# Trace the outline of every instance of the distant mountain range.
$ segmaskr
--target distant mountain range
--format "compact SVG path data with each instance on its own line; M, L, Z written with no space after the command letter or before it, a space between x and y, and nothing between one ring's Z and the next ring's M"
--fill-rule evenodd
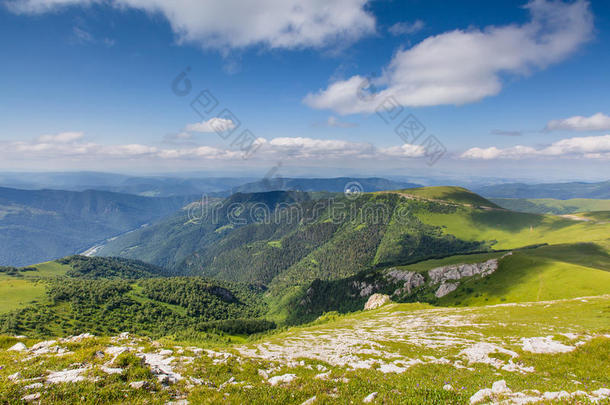
M365 178L343 177L335 178L277 178L265 179L255 182L245 184L232 189L233 192L249 193L264 192L278 190L290 190L308 192L318 191L337 192L344 192L347 186L359 188L359 191L368 192L402 189L420 187L420 184L407 182L399 182L377 177Z
M492 198L550 198L562 200L576 198L610 199L610 181L594 183L575 182L563 183L531 184L516 183L502 184L477 188L475 191L485 197Z
M40 189L50 189L74 191L97 190L132 194L153 197L181 196L206 193L211 194L218 193L227 196L232 188L254 180L254 178L232 177L194 177L172 176L132 176L110 173L88 172L61 172L59 173L0 173L0 186L23 189L35 190Z
M376 177L368 178L342 177L334 178L281 178L277 177L261 180L251 177L213 177L171 176L131 176L119 174L91 172L70 172L66 173L0 173L0 186L14 188L34 190L41 189L50 189L74 191L95 190L107 191L153 197L163 197L202 194L225 197L237 192L264 192L276 190L317 191L343 192L346 185L356 183L366 192L418 187L417 183L394 181Z
M22 266L81 252L95 243L167 216L199 197L195 196L186 196L159 198L144 197L127 194L91 190L80 192L52 190L23 190L7 188L0 188L0 265Z

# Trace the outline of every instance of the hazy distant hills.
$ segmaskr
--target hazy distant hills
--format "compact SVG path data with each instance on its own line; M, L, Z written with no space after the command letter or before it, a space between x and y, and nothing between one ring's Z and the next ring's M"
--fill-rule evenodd
M0 186L23 189L50 189L74 191L95 190L108 191L154 197L180 196L207 193L208 194L220 193L224 195L230 194L230 189L254 180L253 178L241 177L195 177L173 176L132 176L110 173L88 172L68 172L64 173L0 173Z
M277 190L291 190L307 192L316 191L339 192L344 192L346 187L350 185L352 186L361 187L360 191L369 192L420 187L419 184L407 182L399 182L377 177L367 178L339 177L337 178L277 178L265 179L255 182L249 183L233 188L233 192L249 193L270 191Z
M576 198L610 199L610 180L605 182L591 183L578 182L562 183L534 184L513 183L488 186L475 189L476 192L488 198L550 198L562 200Z
M83 251L95 243L171 214L189 202L195 200L197 196L186 196L162 198L153 198L102 191L91 190L80 192L53 190L23 190L7 188L0 188L0 265L20 266L57 258Z
M225 196L238 192L252 193L279 190L316 191L343 192L347 184L356 183L366 192L418 187L417 183L393 181L378 177L366 178L345 177L333 178L284 178L258 179L251 177L204 177L195 175L157 176L131 176L119 174L91 172L69 172L65 173L0 173L0 187L5 187L34 190L39 189L50 189L74 191L95 190L108 191L154 197L180 196L198 194L206 194L212 196Z

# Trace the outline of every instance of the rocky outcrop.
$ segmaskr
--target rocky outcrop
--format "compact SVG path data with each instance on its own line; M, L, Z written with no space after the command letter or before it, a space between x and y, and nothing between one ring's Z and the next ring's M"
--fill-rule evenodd
M403 287L396 290L392 295L399 295L410 294L413 290L422 286L425 284L425 279L423 275L419 273L415 272L407 271L402 271L395 268L390 268L385 274L385 279L396 282L404 282Z
M382 294L374 294L369 297L369 298L364 307L364 310L370 310L378 308L390 302L390 298L388 295Z
M439 287L435 293L436 298L440 298L456 290L459 285L459 282L451 283L453 282L443 282Z
M491 259L481 263L451 265L435 268L428 271L429 285L432 286L441 283L435 293L436 298L440 298L456 290L460 282L449 282L459 280L466 277L470 277L478 275L482 277L488 276L497 270L499 259ZM512 254L512 252L508 252L499 258L501 259Z
M470 277L476 275L486 276L494 272L498 266L498 259L491 259L481 263L466 264L452 265L440 267L428 271L429 280L431 285L443 283L449 280L458 280L465 277Z
M370 284L364 281L353 281L352 286L355 290L360 291L358 293L360 297L364 297L369 296L375 292L379 290L379 286L376 282L375 284Z

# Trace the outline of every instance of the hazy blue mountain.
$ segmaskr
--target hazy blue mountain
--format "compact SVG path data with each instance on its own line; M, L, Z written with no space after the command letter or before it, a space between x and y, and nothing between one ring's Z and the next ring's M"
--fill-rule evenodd
M394 181L378 177L366 178L343 177L333 178L279 178L271 178L249 183L233 188L233 192L251 193L278 190L289 190L309 192L314 191L343 192L347 185L356 183L363 188L359 191L369 192L420 187L421 185L414 183Z
M83 251L98 242L169 215L197 197L187 196L160 198L153 198L102 191L89 190L81 192L54 190L23 190L7 188L0 188L0 265L20 266L58 258Z
M120 174L92 172L66 172L64 173L0 173L0 186L23 189L50 189L74 191L98 190L157 197L180 196L198 194L220 194L224 196L229 195L232 188L254 180L254 178L230 177L180 176L131 176Z
M580 182L558 183L534 184L512 183L481 187L474 191L486 197L493 198L552 198L561 200L577 198L610 199L610 180L605 182L591 183Z

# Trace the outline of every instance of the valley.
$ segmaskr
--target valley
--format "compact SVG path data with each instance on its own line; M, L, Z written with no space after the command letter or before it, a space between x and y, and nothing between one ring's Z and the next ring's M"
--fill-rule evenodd
M591 219L584 221L564 216L511 211L460 187L430 187L360 194L355 198L336 193L285 191L243 194L191 203L166 218L108 240L89 256L72 256L26 267L5 267L0 277L1 304L0 317L0 363L11 365L25 357L29 366L0 368L0 395L15 401L37 397L47 403L69 402L80 392L96 392L96 398L115 403L117 389L132 403L161 403L184 400L201 403L257 401L275 403L354 402L400 403L406 391L413 402L466 403L604 402L610 398L609 380L610 330L610 225L601 211L578 214Z

